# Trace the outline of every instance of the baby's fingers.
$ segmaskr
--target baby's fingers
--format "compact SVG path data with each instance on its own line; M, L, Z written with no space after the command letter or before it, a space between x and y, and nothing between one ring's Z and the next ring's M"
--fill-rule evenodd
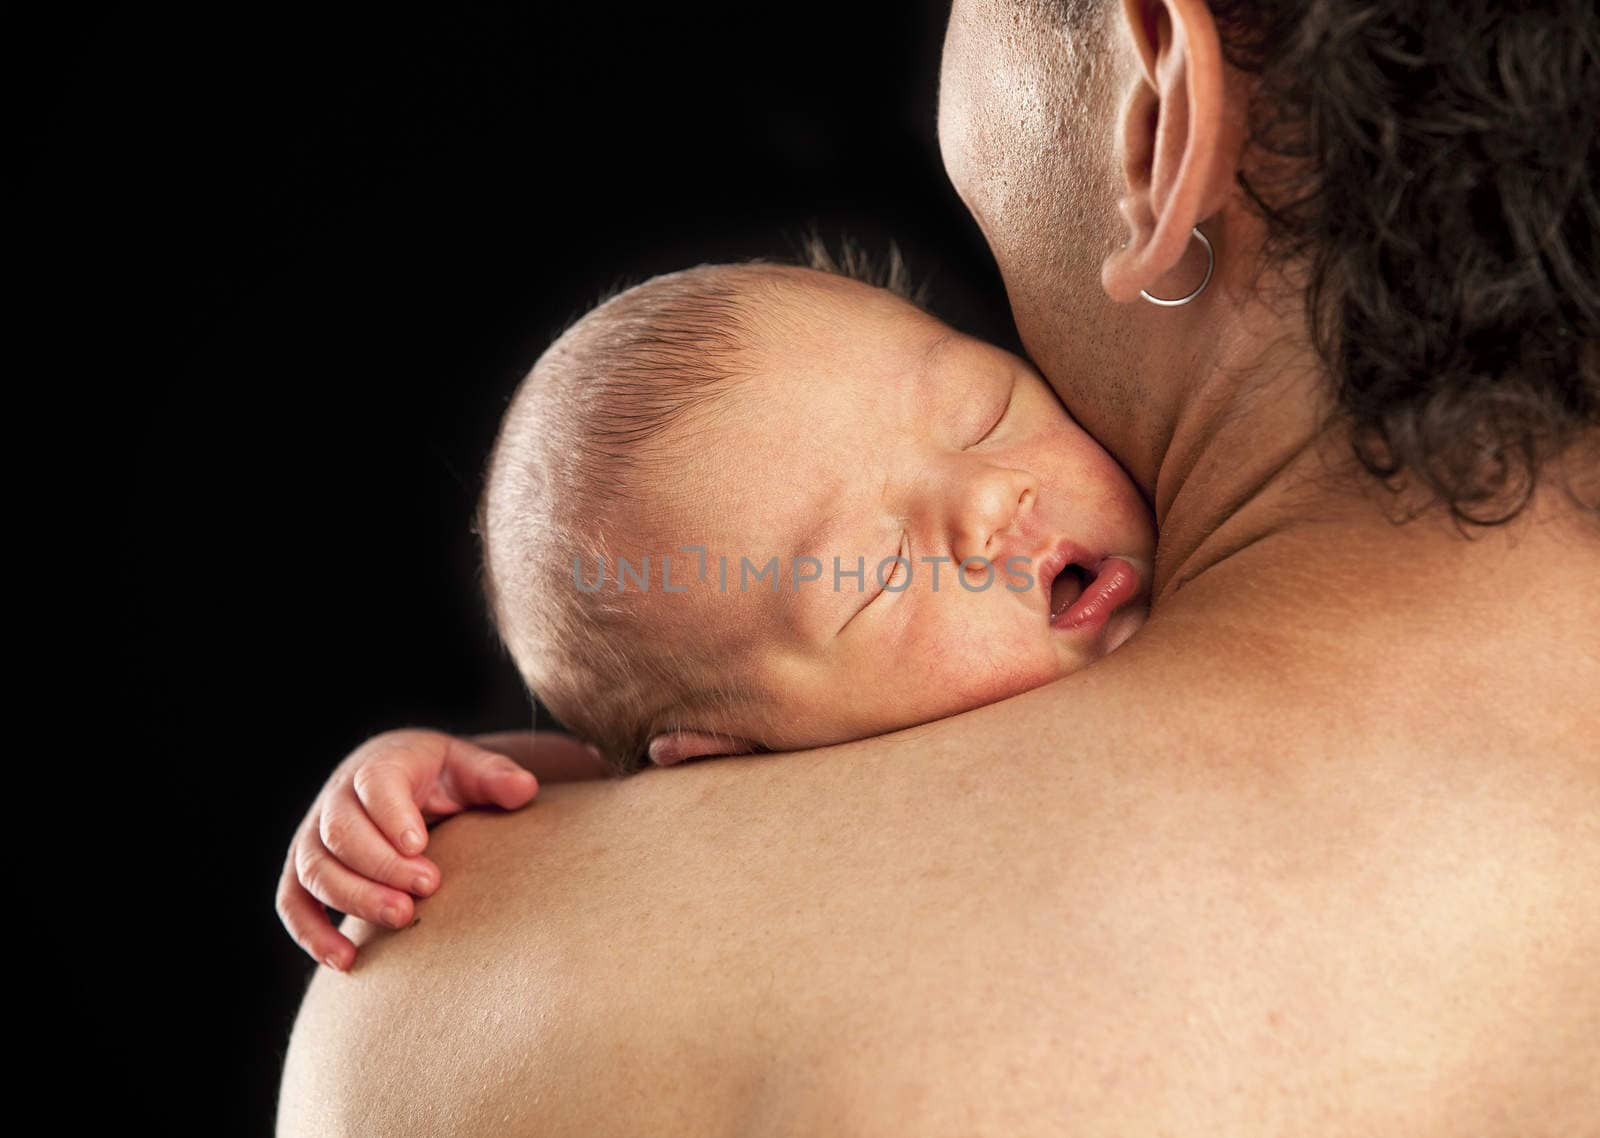
M427 842L427 828L417 800L424 787L432 783L439 767L435 764L431 770L418 765L416 756L404 751L392 751L382 757L372 759L356 769L352 780L354 792L361 806L393 848L406 855L421 853Z
M384 886L353 871L320 846L309 843L297 849L296 875L300 884L317 900L332 908L375 924L397 929L407 927L414 917L412 898L404 892Z
M291 863L284 868L276 899L276 910L280 919L297 944L314 959L338 971L346 971L356 955L356 946L335 928L325 909L300 883L295 875L294 867Z
M453 805L457 808L480 805L493 805L506 809L517 809L532 800L538 791L538 782L534 775L506 756L461 739L453 739L441 773L438 797L444 801L430 804L447 808Z
M321 846L339 862L359 876L392 888L427 897L437 886L441 876L437 867L425 857L403 857L388 838L367 815L358 800L347 791L333 799L322 812L317 831Z

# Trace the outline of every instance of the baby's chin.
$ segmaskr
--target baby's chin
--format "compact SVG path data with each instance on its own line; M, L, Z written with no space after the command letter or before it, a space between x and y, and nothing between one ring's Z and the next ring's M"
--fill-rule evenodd
M1121 647L1141 629L1149 616L1149 604L1142 604L1131 605L1113 614L1107 624L1103 641L1104 646L1100 658L1103 658Z
M1131 640L1145 624L1149 613L1148 605L1142 602L1128 605L1110 616L1093 646L1087 649L1088 656L1073 653L1072 657L1059 659L1059 670L1052 679L1060 679L1080 672L1106 658Z

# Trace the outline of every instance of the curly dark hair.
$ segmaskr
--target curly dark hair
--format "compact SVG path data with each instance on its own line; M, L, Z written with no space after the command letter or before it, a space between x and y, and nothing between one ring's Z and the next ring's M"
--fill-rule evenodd
M1304 261L1309 268L1305 305L1313 340L1333 376L1337 411L1351 425L1356 456L1367 471L1395 489L1408 481L1464 526L1501 524L1522 512L1551 460L1581 442L1591 444L1600 414L1600 5L1584 0L1210 0L1227 63L1257 78L1249 116L1251 155L1238 184L1268 223L1267 262ZM1068 22L1104 20L1109 3L1063 0ZM1599 516L1600 503L1579 504Z

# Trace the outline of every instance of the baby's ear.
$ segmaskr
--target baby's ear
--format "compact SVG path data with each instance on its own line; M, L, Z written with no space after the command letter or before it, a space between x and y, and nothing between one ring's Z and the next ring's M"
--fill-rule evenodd
M652 737L648 747L648 757L656 766L667 766L691 759L752 753L756 749L749 741L725 735L691 731L674 731Z

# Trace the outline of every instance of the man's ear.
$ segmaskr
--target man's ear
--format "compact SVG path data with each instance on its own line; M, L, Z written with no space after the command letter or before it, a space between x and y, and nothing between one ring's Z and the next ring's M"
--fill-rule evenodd
M1133 301L1144 288L1157 295L1183 295L1198 283L1199 273L1178 273L1170 283L1161 280L1185 259L1193 228L1222 209L1231 194L1247 125L1243 107L1233 105L1242 95L1242 87L1228 82L1215 20L1205 0L1124 0L1121 34L1129 36L1140 62L1137 86L1125 99L1121 124L1126 193L1119 205L1129 230L1128 243L1105 259L1101 284L1115 302Z
M673 731L652 737L647 750L650 761L657 766L666 766L696 758L754 753L755 747L750 742L730 736L694 731Z

